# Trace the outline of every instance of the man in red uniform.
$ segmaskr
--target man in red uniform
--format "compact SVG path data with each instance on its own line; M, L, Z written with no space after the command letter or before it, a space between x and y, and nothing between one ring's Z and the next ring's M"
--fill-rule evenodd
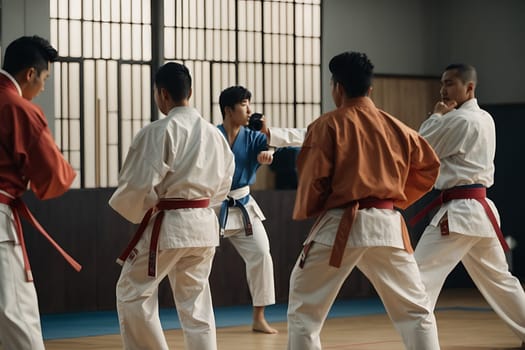
M26 215L25 207L20 198L29 186L39 199L49 199L63 194L70 186L76 175L74 171L59 151L48 128L45 116L41 109L30 101L44 90L45 81L50 74L50 62L55 61L58 55L56 50L45 39L35 36L18 38L7 47L0 76L0 341L4 349L29 350L44 350L36 291L33 283L19 221L19 215Z
M401 215L393 207L406 208L432 188L439 171L439 160L429 144L413 130L383 111L377 109L369 96L373 66L364 53L346 52L332 58L329 65L332 76L332 97L338 108L321 116L309 126L297 163L299 175L297 194L294 211L294 219L304 219L316 215L318 219L306 241L303 250L291 274L288 314L288 350L321 350L320 334L322 326L342 284L355 267L359 268L373 284L407 349L416 350L438 350L439 346L435 320L413 256L407 229Z

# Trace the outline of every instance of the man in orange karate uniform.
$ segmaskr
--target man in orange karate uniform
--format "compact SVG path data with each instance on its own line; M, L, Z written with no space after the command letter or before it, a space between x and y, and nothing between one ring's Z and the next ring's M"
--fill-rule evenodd
M342 284L355 267L359 268L373 284L407 349L414 350L438 350L439 346L435 320L413 256L407 229L400 213L393 207L406 208L431 189L439 173L439 160L429 144L413 130L383 111L377 109L369 96L373 66L365 54L354 52L346 52L332 58L329 65L332 76L332 96L337 109L322 115L309 126L297 163L299 176L297 194L294 211L294 220L318 216L291 275L288 312L288 350L308 350L321 349L320 333L328 312Z

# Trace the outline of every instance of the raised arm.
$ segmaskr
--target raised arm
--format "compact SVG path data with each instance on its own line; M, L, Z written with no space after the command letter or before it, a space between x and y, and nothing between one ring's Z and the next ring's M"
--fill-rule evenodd
M306 128L273 128L268 128L268 135L267 133L268 140L268 144L273 147L288 147L286 146L298 147L302 146L305 138L306 132Z

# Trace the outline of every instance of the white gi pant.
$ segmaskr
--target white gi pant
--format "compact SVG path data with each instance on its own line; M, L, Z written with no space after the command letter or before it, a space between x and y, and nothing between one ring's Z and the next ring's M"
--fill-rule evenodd
M244 229L228 230L225 231L225 237L228 238L244 261L246 266L246 275L249 288L252 298L252 302L253 306L263 306L275 304L274 272L268 237L263 224L259 218L252 216L250 219L252 223L253 235L246 236Z
M446 278L456 265L461 261L470 276L483 296L494 310L524 342L525 340L525 293L518 279L510 273L505 254L497 237L482 237L465 235L452 232L448 235L442 236L439 227L433 226L428 226L419 241L415 251L415 257L420 269L422 279L428 293L432 309L434 309L440 292Z
M299 258L291 274L288 313L288 350L321 350L320 332L328 313L342 285L355 266L370 280L379 295L394 326L401 335L406 348L412 350L440 350L438 339L436 324L424 287L420 280L418 268L413 256L402 249L391 247L346 247L340 269L328 265L332 247L315 241L309 251L303 268L299 267Z
M15 245L13 241L0 242L0 345L5 350L44 350L41 328L37 296L33 282L27 282L24 267L22 251L20 245Z
M158 298L157 287L164 277L168 276L171 286L175 303L184 334L185 347L189 350L217 350L215 322L208 277L210 273L216 247L180 248L160 250L157 256L157 278L148 276L149 240L143 236L135 248L138 252L136 258L128 258L124 264L116 288L118 314L124 349L129 350L169 350L159 319Z

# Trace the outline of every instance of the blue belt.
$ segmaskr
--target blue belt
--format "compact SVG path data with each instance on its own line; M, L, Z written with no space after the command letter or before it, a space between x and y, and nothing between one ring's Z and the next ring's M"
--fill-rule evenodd
M240 209L243 219L246 236L252 235L253 233L252 225L250 219L249 214L245 206L248 202L250 198L249 194L239 199L235 199L231 197L228 198L222 202L220 211L219 215L220 233L222 237L224 234L228 217L229 208L236 207Z

